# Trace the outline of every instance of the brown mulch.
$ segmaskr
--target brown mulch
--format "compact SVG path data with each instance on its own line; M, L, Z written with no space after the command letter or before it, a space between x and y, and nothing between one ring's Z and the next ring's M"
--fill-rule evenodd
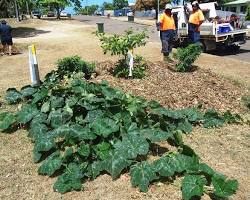
M248 90L242 87L235 85L230 81L219 76L208 70L198 68L192 72L182 73L173 71L166 63L160 62L154 63L148 62L149 67L145 78L141 79L125 79L113 77L110 72L115 63L109 62L98 63L97 70L100 74L96 77L96 81L106 80L113 86L121 88L124 92L130 92L135 95L142 96L149 100L158 100L162 106L174 109L197 106L201 104L203 109L207 109L211 108L223 112L227 110L238 113L247 112L241 101L241 98L247 94Z

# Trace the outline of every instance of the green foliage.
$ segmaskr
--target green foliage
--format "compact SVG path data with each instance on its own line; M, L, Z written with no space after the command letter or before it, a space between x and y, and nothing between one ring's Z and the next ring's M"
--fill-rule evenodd
M124 7L128 7L128 1L126 0L113 0L113 4L116 10L117 9L123 9Z
M83 72L84 74L85 79L89 79L94 71L95 69L95 64L93 63L89 63L82 60L81 59L79 56L73 56L71 57L66 57L62 59L61 59L57 62L58 68L58 70L61 74L61 76L66 75L68 75L73 72L79 73L77 72Z
M178 62L175 67L176 67L176 71L181 72L186 72L191 70L192 69L192 65L199 56L200 55L202 51L200 45L194 44L192 44L185 48L178 48L176 53L173 54L174 58L177 59Z
M148 67L148 66L144 58L141 56L136 55L134 59L134 65L133 74L133 78L138 79L142 79L146 74L146 70ZM129 78L129 68L127 64L127 61L123 59L120 59L116 65L113 73L115 77L118 77Z
M177 110L166 109L154 101L149 102L142 98L130 95L110 86L105 82L99 83L86 82L82 76L82 62L77 58L60 61L57 70L47 75L41 86L37 87L26 86L19 91L13 89L7 92L8 98L12 103L21 103L20 110L15 113L0 113L0 130L12 130L21 123L29 131L28 135L34 143L33 156L35 162L42 162L37 172L42 175L55 176L60 174L54 185L54 190L61 193L83 189L82 183L89 179L94 179L102 173L109 173L114 180L119 177L122 172L130 172L132 186L137 186L145 193L152 182L166 178L174 179L177 175L184 178L182 182L182 192L184 200L188 200L196 196L201 196L206 192L205 187L213 188L211 193L218 197L228 197L235 193L238 187L237 180L229 180L223 175L219 174L205 164L200 162L199 158L191 148L184 144L181 134L190 132L196 124L208 124L207 127L220 125L226 122L234 122L236 116L228 112L221 114L209 111L205 114L194 108ZM166 150L162 156L151 162L147 161L147 157L155 153L154 147L164 141L175 147L175 151Z
M132 51L136 48L138 47L145 46L146 44L146 39L149 37L146 35L146 31L144 31L140 33L134 33L132 29L126 30L124 35L118 35L106 36L105 34L97 33L97 35L99 38L101 42L101 47L103 50L104 54L108 53L109 51L112 55L116 55L121 56L121 57L118 62L114 71L114 75L117 77L123 77L127 78L129 74L129 68L127 60L127 55L128 51ZM145 70L147 66L147 65L144 59L140 56L136 56L134 60L134 64L133 75L134 78L143 78L145 75Z
M249 4L247 8L245 20L250 20L250 6Z
M77 11L77 13L84 15L93 15L95 12L99 7L98 5L89 5L91 6L86 6L83 8L79 8Z
M115 8L113 4L113 3L104 2L102 5L102 9L107 10L114 10Z

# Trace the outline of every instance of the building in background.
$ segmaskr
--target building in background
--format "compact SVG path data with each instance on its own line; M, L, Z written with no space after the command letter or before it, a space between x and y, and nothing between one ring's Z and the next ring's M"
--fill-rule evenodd
M230 2L223 5L223 9L224 11L228 11L237 13L242 14L246 14L246 12L247 8L250 3L250 0L238 0L236 1Z

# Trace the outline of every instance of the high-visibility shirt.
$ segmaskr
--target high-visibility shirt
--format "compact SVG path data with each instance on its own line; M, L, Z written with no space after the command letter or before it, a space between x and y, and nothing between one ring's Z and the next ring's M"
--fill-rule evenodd
M204 21L205 19L203 14L201 10L198 10L194 12L190 15L189 19L189 23L196 24L194 25L199 25L201 21Z
M174 30L176 29L175 24L175 22L173 16L169 16L165 14L167 13L163 13L160 17L161 28L159 28L163 31L170 30Z

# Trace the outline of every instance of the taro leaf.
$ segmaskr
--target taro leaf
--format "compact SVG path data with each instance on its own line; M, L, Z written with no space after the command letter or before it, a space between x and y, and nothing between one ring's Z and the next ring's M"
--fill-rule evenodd
M15 122L16 124L16 118L15 114L11 113L10 113L4 112L6 113L1 113L0 116L1 114L0 125L0 129L5 130L9 129Z
M167 109L162 107L158 107L160 108L156 108L152 110L152 113L158 115L167 117L167 118L176 120L179 119L184 119L185 117L180 111L176 111Z
M47 97L49 92L47 88L41 88L40 90L33 95L33 98L32 103L35 104L42 100L43 100Z
M90 123L94 122L97 118L100 118L104 116L104 112L101 110L90 110L87 115L85 119L85 121Z
M104 168L112 177L114 179L118 178L122 171L122 170L131 165L132 161L131 160L127 160L127 158L123 155L118 152L116 152L112 154L104 161Z
M41 108L41 112L46 113L50 111L50 101L48 101L44 103Z
M52 148L56 147L56 145L53 138L52 138L47 135L42 136L44 137L39 137L39 139L35 141L35 143L33 151L34 162L38 162L41 158L43 152L47 152L51 150Z
M223 115L223 117L225 121L225 122L230 123L238 123L242 121L242 120L241 116L237 114L233 114L229 111L226 111Z
M94 132L96 134L105 138L106 138L111 135L111 134L116 132L119 131L119 127L114 120L113 120L109 118L98 118L92 123L90 125Z
M199 166L199 171L200 171L204 174L211 176L213 176L215 173L215 171L210 167L206 164L204 163L200 163Z
M71 159L73 158L74 150L72 147L70 147L66 149L63 155L63 161L66 162Z
M40 112L35 116L33 118L31 124L41 123L45 123L46 125L47 121L48 115L44 113Z
M189 171L195 169L193 168L198 169L199 165L199 163L196 157L191 157L180 154L170 154L166 156L163 156L159 159L153 162L153 165L155 172L159 173L160 176L165 177L173 176L176 172L180 173L185 171Z
M46 159L39 168L38 170L38 174L42 175L46 175L51 176L58 170L61 168L62 164L62 159L60 157L60 153L61 152L57 151L55 152Z
M188 121L193 122L197 122L203 119L203 114L201 112L194 108L188 108L186 109L182 109L181 112L187 117Z
M147 154L149 149L149 145L145 138L143 137L139 134L128 134L123 136L122 141L118 141L114 146L115 146L115 151L118 152L126 158L130 159L134 159L135 158L139 155L145 155Z
M114 99L115 94L116 96L117 90L115 89L110 87L104 86L106 87L102 87L102 92L106 99L110 100Z
M90 152L90 148L89 144L82 143L78 149L77 150L78 154L83 157L86 158L89 156Z
M53 128L57 128L65 124L69 121L72 116L71 114L66 111L63 111L59 109L59 110L54 111L50 112L50 113L48 118L50 123Z
M60 126L52 131L52 134L54 138L61 137L66 137L66 141L68 139L88 140L92 140L96 138L96 135L93 134L88 127L88 126L83 127L77 124L75 125L70 126L67 124L65 125Z
M101 172L105 170L105 162L103 161L97 161L93 162L90 166L89 164L89 173L88 171L90 178L91 178L95 179Z
M97 136L91 131L88 125L84 127L81 126L76 124L77 125L72 125L71 127L74 131L74 132L77 136L79 140L92 140L96 139Z
M67 98L66 101L65 101L68 106L71 107L76 105L79 99L77 96L71 96Z
M142 131L141 129L141 134L147 139L149 139L152 143L164 141L168 140L170 138L174 139L173 138L173 134L170 133L165 131L154 129L143 129Z
M214 187L215 191L214 194L219 197L224 198L226 198L234 194L238 188L238 181L236 180L226 180L226 177L222 175L218 174L214 174L214 176L212 178L212 183Z
M51 99L51 109L54 109L61 108L65 105L65 101L63 97L57 97L53 96Z
M95 150L97 155L101 158L99 159L105 160L103 159L107 159L107 157L108 157L111 150L111 145L107 142L101 142L103 143L99 143L98 146L97 144Z
M138 185L140 189L142 192L146 192L148 191L148 187L151 181L155 180L158 178L154 171L153 167L148 163L148 162L144 161L139 163L135 165L133 165L130 169L130 173L132 186L134 187Z
M203 188L207 183L206 179L199 175L186 175L184 178L183 182L182 180L182 195L184 200L190 200L191 198L196 196L201 197L203 194Z
M204 116L204 122L203 126L206 128L210 128L222 126L224 123L224 119L220 116L219 115L215 110L211 110L211 109L207 111Z
M180 130L184 132L184 133L188 133L192 132L192 124L189 123L187 119L183 120L182 120L178 123L177 130Z
M22 94L19 92L14 88L9 88L6 93L5 100L6 100L8 104L14 104L20 102L22 97Z
M29 121L33 119L32 118L36 116L39 112L35 105L29 104L25 104L27 105L22 106L21 110L17 113L17 119L19 123L25 124L29 122Z
M41 123L33 123L33 121L32 121L29 131L29 132L28 136L34 139L35 140L36 140L40 137L41 137L48 132L48 128L45 124Z
M22 97L29 97L33 95L33 94L37 92L37 88L35 88L31 86L27 86L23 87L20 91L20 92L22 95Z
M56 191L63 194L64 193L74 190L76 190L78 191L82 189L82 185L81 180L83 177L83 173L82 173L80 168L77 164L73 163L70 163L66 168L64 174L58 177L58 178L53 187L55 191Z

